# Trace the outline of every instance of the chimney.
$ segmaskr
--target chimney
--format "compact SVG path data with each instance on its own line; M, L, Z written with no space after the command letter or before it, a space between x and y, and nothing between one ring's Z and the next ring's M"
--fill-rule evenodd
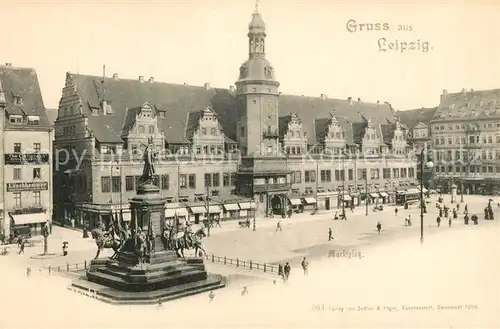
M378 99L377 102L378 105L380 103Z
M118 78L118 73L114 73L112 77L114 81L115 80L118 80L119 76Z
M350 105L352 105L352 97L348 97L348 99L347 99Z
M327 95L325 94L321 94L321 99L326 100L327 99Z
M154 77L150 77L148 80L149 83L154 83Z
M235 91L235 87L231 85L229 88L230 93L234 93Z
M442 95L444 99L445 98L446 99L448 95L448 90L447 89L443 89Z
M12 63L6 63L5 66L8 67L12 67Z
M467 93L467 90L464 88L463 87L462 92L464 95Z
M210 83L205 83L204 86L205 90L209 90L210 88Z
M361 100L358 96L358 102L361 102Z
M140 83L144 83L144 76L139 76L139 81Z
M3 90L3 88L0 80L0 105L5 105L6 103L5 94Z

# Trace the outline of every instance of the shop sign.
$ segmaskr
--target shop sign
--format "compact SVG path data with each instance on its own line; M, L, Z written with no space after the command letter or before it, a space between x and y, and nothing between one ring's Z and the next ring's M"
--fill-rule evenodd
M49 164L49 154L35 153L28 154L22 153L14 153L12 154L4 154L4 161L5 165L12 165L33 164Z
M7 183L7 192L14 192L33 191L41 191L48 190L48 182L21 182L17 183Z

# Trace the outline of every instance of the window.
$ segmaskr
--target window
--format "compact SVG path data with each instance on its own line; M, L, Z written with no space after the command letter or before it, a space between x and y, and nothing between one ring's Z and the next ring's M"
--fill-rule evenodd
M126 185L126 191L133 191L134 189L134 176L127 176L125 177Z
M210 178L212 178L210 173L205 173L204 178L205 183L205 187L211 187L212 179Z
M164 190L168 190L169 188L169 175L161 175L161 189Z
M196 154L201 154L202 152L202 148L199 146L197 146L196 149Z
M22 118L23 120L22 116L18 115L13 115L9 116L9 119L10 123L17 124L22 124Z
M399 172L400 174L399 168L393 168L393 178L395 179L400 177Z
M21 207L21 192L15 192L14 191L13 196L15 203L15 207Z
M21 168L14 168L13 171L13 180L21 180L22 178L22 173Z
M375 179L380 179L380 170L378 169L370 169L370 175L372 180Z
M390 179L391 177L391 172L389 168L383 168L383 179Z
M41 179L41 168L33 168L33 179Z
M138 132L142 134L145 132L145 127L143 125L139 125L138 128Z
M135 185L137 188L140 184L141 180L141 176L135 176Z
M415 168L408 168L408 177L410 178L414 178L415 176Z
M211 128L211 135L214 136L216 135L216 129L215 128Z
M304 176L305 183L314 182L316 181L316 171L314 170L306 170L305 173L305 178Z
M407 168L401 168L400 171L401 169L401 173L400 177L403 178L407 178Z
M196 175L194 174L189 174L189 188L193 188L192 189L196 188Z
M361 179L366 180L367 178L367 170L365 169L358 169L358 174L357 172L358 179Z
M202 135L206 135L207 133L207 132L206 128L202 128Z
M33 191L33 195L34 203L35 206L41 206L41 192L39 191Z
M179 188L184 189L188 188L187 187L187 175L185 174L180 174L179 181Z
M121 177L117 176L113 176L115 177L112 177L112 192L120 192L121 190Z
M220 186L220 173L213 173L212 176L213 186L216 187Z
M234 186L235 186L237 181L237 177L238 177L236 172L232 172L234 173L231 173L231 185Z
M320 171L321 181L324 182L331 182L331 170L322 170ZM337 176L337 169L335 172Z
M348 180L352 181L353 179L354 181L354 173L353 169L348 169Z
M34 143L33 149L34 153L39 153L41 150L41 144L39 143Z
M137 145L132 145L131 149L132 153L133 154L137 154Z
M111 190L111 182L110 177L101 177L101 189L102 193L109 193Z
M21 153L21 143L14 143L14 153Z
M301 183L301 171L294 171L292 174L292 183Z
M153 125L149 125L149 134L154 134L155 132L155 126Z
M230 178L229 173L223 173L223 186L229 186L230 180Z

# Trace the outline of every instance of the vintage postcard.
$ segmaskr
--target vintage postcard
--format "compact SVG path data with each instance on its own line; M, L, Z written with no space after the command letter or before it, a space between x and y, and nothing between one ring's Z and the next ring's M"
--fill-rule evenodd
M500 21L499 1L326 1L314 0L44 1L0 0L0 133L0 293L0 328L485 328L500 328Z

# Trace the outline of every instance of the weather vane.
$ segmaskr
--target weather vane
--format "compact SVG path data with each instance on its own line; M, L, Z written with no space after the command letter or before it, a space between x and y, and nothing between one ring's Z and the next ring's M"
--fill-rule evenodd
M259 9L259 0L256 0L255 5L255 12L258 13Z

